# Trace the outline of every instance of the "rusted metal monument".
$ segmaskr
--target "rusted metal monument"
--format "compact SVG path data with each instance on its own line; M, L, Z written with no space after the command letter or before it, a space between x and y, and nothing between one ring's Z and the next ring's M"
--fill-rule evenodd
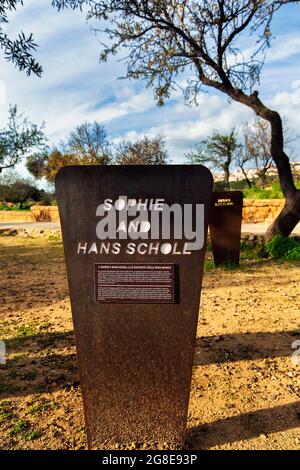
M213 192L210 216L209 221L209 229L215 265L219 266L226 263L231 264L238 265L240 257L240 245L242 220L243 198L243 193L240 191L222 191L218 192Z
M125 446L133 442L148 443L168 443L171 449L184 445L192 368L202 280L208 217L211 202L212 176L205 167L172 165L156 167L136 166L94 166L66 167L59 172L56 183L66 262L89 447L93 449L112 448L117 444Z

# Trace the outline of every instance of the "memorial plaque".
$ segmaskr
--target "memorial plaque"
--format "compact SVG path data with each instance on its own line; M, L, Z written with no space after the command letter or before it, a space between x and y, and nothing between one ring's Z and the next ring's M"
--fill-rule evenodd
M212 175L202 166L167 165L163 166L82 166L62 168L57 177L56 189L61 221L73 318L89 448L93 449L114 448L116 444L129 447L132 442L145 443L149 446L166 443L172 448L182 446L184 442L203 268L212 186Z
M96 278L95 282L96 296L96 300L101 303L174 303L174 264L130 264L124 263L122 264L115 263L111 264L95 264L96 271L95 274Z
M219 192L213 192L211 210L209 224L210 237L212 245L214 260L216 266L219 266L223 264L239 264L240 254L240 245L242 218L243 200L243 193L240 191L221 191Z

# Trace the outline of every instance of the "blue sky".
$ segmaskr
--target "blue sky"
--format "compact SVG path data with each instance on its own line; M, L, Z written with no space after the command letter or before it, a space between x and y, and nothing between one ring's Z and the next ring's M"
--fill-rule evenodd
M154 103L151 91L146 89L143 83L117 79L125 72L125 65L114 58L103 64L99 64L98 58L100 49L99 38L91 32L84 15L77 11L69 11L58 12L51 7L51 0L25 0L24 7L11 15L11 21L7 30L12 36L21 29L26 33L32 32L39 47L37 56L44 69L43 79L26 76L0 57L1 74L0 79L0 127L5 124L7 117L8 103L17 104L33 122L39 123L45 120L47 136L53 144L66 137L71 129L82 122L96 120L105 124L110 137L116 141L124 139L133 140L144 134L151 135L161 133L165 136L172 163L184 162L184 155L215 128L224 131L253 118L253 113L237 103L229 104L227 99L213 92L199 96L199 106L191 108L186 106L181 93L174 93L171 100L162 108L158 108ZM272 47L268 53L259 89L262 99L269 105L279 110L287 119L290 128L300 135L300 6L291 5L282 9L275 19L272 30L275 37ZM20 167L22 174L24 169Z

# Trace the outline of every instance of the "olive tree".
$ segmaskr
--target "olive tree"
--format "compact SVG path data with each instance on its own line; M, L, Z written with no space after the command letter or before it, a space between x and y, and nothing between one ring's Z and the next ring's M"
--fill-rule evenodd
M23 0L1 0L0 5L0 47L4 53L5 59L13 63L19 70L24 71L29 75L32 73L40 77L42 73L42 68L32 55L36 51L37 47L31 34L27 36L21 31L16 38L9 37L5 31L5 25L7 25L9 21L9 14L18 8L18 6L23 6Z
M134 142L122 142L117 146L115 158L115 163L121 165L163 165L167 163L168 159L168 153L165 146L165 142L162 136L149 137L145 136Z
M293 0L84 0L53 0L52 4L59 9L67 7L82 8L85 4L89 9L88 17L94 21L98 20L106 22L107 44L102 47L101 59L105 61L109 55L118 53L123 47L127 53L127 77L140 80L145 79L148 85L154 88L155 97L160 105L168 98L175 83L182 72L187 71L194 76L187 83L184 89L187 99L195 99L200 91L210 87L223 93L231 99L252 109L256 115L269 122L271 127L271 154L276 165L282 190L286 200L284 208L268 230L268 238L278 234L289 235L300 219L300 192L296 189L288 156L285 150L281 115L266 104L254 87L258 83L266 51L272 41L271 25L274 15L288 4L300 2ZM247 51L252 50L251 54L244 54L240 46L247 37Z
M76 127L70 134L66 142L61 143L62 148L65 153L72 154L78 157L79 161L83 164L95 164L106 165L110 163L111 159L110 151L105 126L97 121L92 122L86 122Z
M188 160L192 163L201 164L205 165L213 170L217 170L222 171L224 179L225 186L230 187L230 175L231 165L236 162L238 153L241 151L241 147L238 143L235 129L233 129L227 134L222 134L215 130L214 130L213 134L206 139L202 140L195 150L187 155Z
M0 130L0 173L5 169L14 168L22 159L29 152L35 149L40 149L45 146L46 138L43 129L43 125L39 126L30 122L23 114L18 114L18 107L15 105L9 107L9 113L8 122L6 126Z

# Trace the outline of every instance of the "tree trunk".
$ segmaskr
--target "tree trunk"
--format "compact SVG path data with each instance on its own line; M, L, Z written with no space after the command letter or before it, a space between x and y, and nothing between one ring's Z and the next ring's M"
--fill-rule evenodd
M300 220L300 191L295 186L289 159L284 150L284 144L282 120L278 112L272 110L266 107L258 97L257 93L250 95L243 93L242 90L237 90L233 88L224 91L236 101L242 103L252 109L260 117L270 123L271 127L271 154L277 168L280 183L282 191L286 200L285 205L283 209L269 228L268 228L266 236L268 240L277 235L281 235L288 236L293 230Z
M269 240L273 238L274 236L279 235L289 236L290 234L298 223L300 219L300 191L296 190L295 194L288 196L286 199L284 207L272 224L268 229L266 235L266 239Z
M228 188L230 187L229 181L230 173L229 168L226 164L224 167L224 179L225 187Z
M267 183L267 178L266 171L264 170L258 170L257 172L258 178L259 176L260 183L263 188L265 188L265 187Z
M241 165L240 168L245 178L247 184L250 190L252 187L252 185L247 175L247 173Z
M285 204L283 209L272 224L268 229L266 235L266 239L272 239L274 236L279 235L289 236L300 220L300 191L296 189L288 156L284 153L284 141L283 136L282 121L278 113L274 113L273 117L270 121L272 131L271 148L271 153L278 170L278 173L282 191L286 199Z

